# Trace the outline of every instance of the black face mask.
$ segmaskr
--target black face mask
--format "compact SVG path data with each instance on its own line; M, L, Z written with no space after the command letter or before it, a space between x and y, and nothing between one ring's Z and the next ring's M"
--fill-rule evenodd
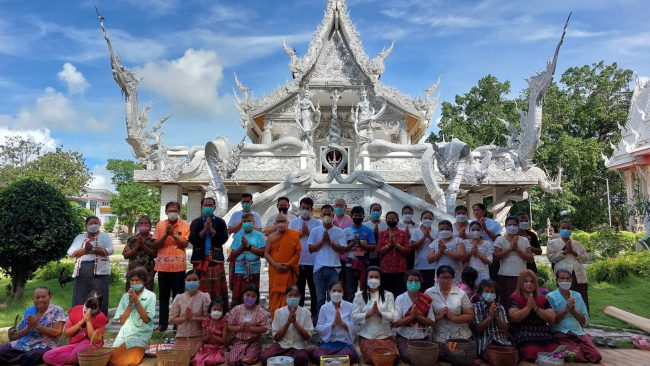
M352 218L354 224L357 225L361 225L363 222L363 218Z
M398 224L397 221L387 221L387 226L391 228L395 228L397 225Z
M285 207L281 208L278 208L278 211L283 214L287 214L288 212L288 208L284 208Z

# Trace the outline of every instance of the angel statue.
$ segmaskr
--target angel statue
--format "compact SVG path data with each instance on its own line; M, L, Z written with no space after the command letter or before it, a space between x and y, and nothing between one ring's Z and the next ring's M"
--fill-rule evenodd
M354 123L354 128L359 140L359 144L361 145L361 151L365 151L369 142L373 140L373 122L379 118L384 112L386 107L386 103L384 99L381 109L375 113L375 109L371 106L367 91L366 92L365 88L361 90L360 101L352 111L352 119Z
M313 133L320 123L321 115L320 106L314 106L313 102L310 99L312 94L311 93L307 86L305 86L300 91L295 110L295 119L302 132L300 138L303 143L303 147L306 149L310 148L313 144ZM316 122L314 125L314 115Z

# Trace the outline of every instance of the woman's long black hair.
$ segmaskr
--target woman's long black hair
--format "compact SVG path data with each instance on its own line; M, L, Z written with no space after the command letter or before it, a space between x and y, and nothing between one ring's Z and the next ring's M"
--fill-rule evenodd
M365 302L367 303L370 296L369 294L369 290L367 282L367 277L366 280L365 285L362 291L362 296ZM366 277L368 273L372 271L376 271L380 273L380 278L381 276L381 271L379 267L375 266L369 266L366 270ZM384 289L383 287L380 283L379 290L379 296L382 302L385 302Z

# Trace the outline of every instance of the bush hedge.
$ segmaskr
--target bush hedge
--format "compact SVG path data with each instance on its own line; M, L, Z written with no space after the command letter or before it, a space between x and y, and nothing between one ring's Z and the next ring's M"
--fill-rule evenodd
M629 252L614 258L609 258L595 262L588 267L588 275L594 280L601 282L617 283L622 281L632 274L650 280L650 252Z
M65 258L58 261L52 261L41 267L34 273L34 279L45 281L54 279L58 279L62 268L67 275L72 276L74 270L75 262L73 259ZM115 261L111 261L111 273L109 279L110 284L125 280L125 275L121 265Z
M594 259L604 259L617 257L623 252L632 250L637 242L644 234L643 232L637 234L626 231L617 231L606 225L604 226L599 227L597 231L590 233L581 231L577 231L572 234L572 238L584 245L587 250Z

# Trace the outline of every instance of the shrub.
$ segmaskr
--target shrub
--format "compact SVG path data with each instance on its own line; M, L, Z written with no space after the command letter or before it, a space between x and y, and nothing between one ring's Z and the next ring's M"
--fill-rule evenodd
M112 283L117 283L121 281L125 281L125 274L123 270L121 265L116 261L112 261L111 264L111 273L109 278L109 282Z
M650 279L650 252L643 252L641 253L627 253L616 258L610 258L591 264L588 268L589 276L594 280L601 282L617 283L623 280L632 274L636 275L643 278Z
M34 279L45 281L58 278L62 269L65 269L65 273L71 277L74 269L75 261L69 258L65 258L58 261L52 261L43 266L36 270L34 274Z
M116 217L110 217L106 223L104 225L104 230L107 232L113 232L114 229L117 221Z
M549 284L551 279L554 278L550 265L548 265L537 263L537 274L538 278L544 280L545 284Z
M636 234L626 231L616 231L607 225L599 226L596 232L590 233L579 231L575 231L571 237L585 246L587 250L594 259L602 259L618 257L622 253L633 249L639 238L643 235L642 233Z

